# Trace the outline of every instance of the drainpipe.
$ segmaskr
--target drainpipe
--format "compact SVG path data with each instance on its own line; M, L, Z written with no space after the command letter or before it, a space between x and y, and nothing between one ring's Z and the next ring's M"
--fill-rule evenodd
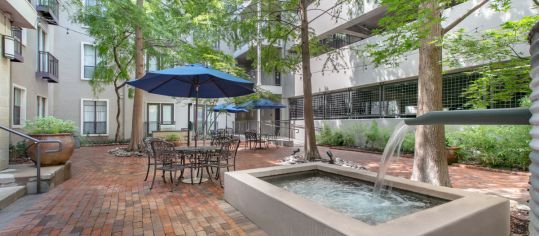
M532 137L530 144L532 151L529 156L531 160L531 163L529 169L531 174L530 181L531 185L529 189L531 199L530 204L531 211L529 215L530 222L529 227L530 235L537 236L539 235L539 160L539 22L537 22L530 32L529 37L531 61L531 66L530 75L532 79L530 86L532 90L530 97L532 104L530 108L532 115L530 122L532 129L530 133Z

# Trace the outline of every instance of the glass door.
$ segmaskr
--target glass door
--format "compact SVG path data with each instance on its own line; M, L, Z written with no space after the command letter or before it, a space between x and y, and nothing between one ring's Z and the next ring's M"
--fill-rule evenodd
M160 114L159 109L159 104L148 104L147 107L147 130L148 134L150 134L154 131L160 130L159 129Z

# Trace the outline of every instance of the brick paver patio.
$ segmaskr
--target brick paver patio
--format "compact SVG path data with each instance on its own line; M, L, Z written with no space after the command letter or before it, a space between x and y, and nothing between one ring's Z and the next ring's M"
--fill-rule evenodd
M159 180L156 187L150 192L148 182L143 182L146 158L115 158L105 152L113 147L92 147L77 150L72 158L72 178L48 193L40 195L34 203L26 205L24 213L2 227L0 231L0 235L222 235L265 235L261 230L222 199L222 190L217 184L207 183L200 185L181 184L173 193L169 192L170 188ZM526 190L529 176L525 174L509 174L457 167L450 167L450 174L454 187L500 195L523 202L529 198ZM238 160L238 168L242 169L271 166L285 156L290 155L293 148L281 148L266 150L240 150ZM359 162L374 171L378 168L379 155L338 150L332 150L336 157ZM412 159L401 158L389 169L393 176L410 177ZM321 146L320 152L324 154L327 148Z

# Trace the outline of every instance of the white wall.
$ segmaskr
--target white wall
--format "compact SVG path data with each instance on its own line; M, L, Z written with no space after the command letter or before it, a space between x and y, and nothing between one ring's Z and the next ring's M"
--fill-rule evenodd
M410 52L404 61L397 67L382 66L375 68L369 59L356 54L353 48L362 45L379 41L379 37L375 36L341 49L343 59L338 60L346 66L338 71L322 71L323 66L328 57L328 53L311 59L312 77L312 91L315 93L346 88L402 79L416 77L418 73L418 51ZM502 23L509 20L516 20L528 15L538 14L538 10L533 8L533 4L531 0L513 1L512 7L508 12L502 13L494 12L487 4L471 15L458 26L454 29L464 28L468 31L475 31L475 27L480 30L496 28ZM294 72L289 75L291 79L283 80L283 97L288 97L301 96L303 93L301 74L298 72ZM473 0L449 9L444 12L444 16L448 19L444 24L451 21L476 4L479 0ZM519 48L526 52L527 48L522 46ZM327 27L332 24L330 21L326 21Z

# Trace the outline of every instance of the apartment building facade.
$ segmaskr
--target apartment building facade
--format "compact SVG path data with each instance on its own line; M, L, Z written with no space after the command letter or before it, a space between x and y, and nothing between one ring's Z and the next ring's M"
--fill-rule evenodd
M34 0L29 6L36 6L38 14L36 30L21 30L22 45L24 61L13 66L12 70L10 90L13 94L8 105L19 112L10 115L9 123L12 128L23 130L26 121L45 116L54 116L61 119L73 121L76 125L79 135L84 138L94 140L98 139L107 140L114 139L117 129L116 114L120 108L119 126L119 139L126 139L130 138L133 100L128 97L129 90L128 85L121 89L119 103L112 85L106 85L99 91L94 90L90 83L99 58L95 48L95 40L87 33L84 25L74 22L72 14L77 10L70 5L64 4L59 0L42 1ZM144 131L148 135L157 130L180 130L188 127L188 114L192 122L194 115L194 106L190 106L192 99L186 98L176 98L144 93ZM232 127L234 115L214 114L209 113L210 105L201 105L198 110L200 119L208 119L215 125L206 129ZM155 59L148 57L147 72L161 69ZM82 1L84 5L97 3L95 1ZM19 139L13 138L12 144ZM50 5L39 6L43 3Z
M11 106L12 86L11 81L13 73L12 66L17 64L24 60L22 56L22 48L21 44L23 39L17 34L22 29L35 29L37 16L36 8L29 1L23 0L5 0L0 2L0 32L2 35L2 54L0 57L0 115L0 125L6 127L10 127L10 114L14 112ZM9 134L4 131L0 131L0 170L7 168L9 161Z
M329 53L316 56L311 59L312 77L313 106L315 122L319 128L325 123L331 126L344 128L355 123L375 121L385 126L393 126L400 118L416 116L417 98L418 51L409 52L398 66L383 65L376 68L370 59L358 54L356 49L362 45L381 41L379 36L372 35L372 31L378 27L378 22L383 16L385 12L384 8L366 0L362 11L351 14L344 10L337 19L327 15L314 20L311 25L316 35L327 45L339 50L340 56L337 60L343 67L337 71L329 69L323 70L324 64L328 59ZM512 20L517 20L524 16L538 14L538 9L534 9L532 0L512 1L512 7L506 12L495 12L486 4L463 21L455 29L463 28L469 32L480 32L485 30L498 28L501 23ZM466 98L460 95L476 77L473 73L463 73L471 71L482 62L476 62L460 68L444 68L446 72L443 82L443 98L444 110L452 110L465 109ZM300 127L303 125L303 91L301 73L291 72L282 80L283 98L289 107L283 113L282 119L289 119ZM469 1L444 10L445 22L451 22L475 5L478 1ZM521 95L517 94L509 101L491 104L490 108L506 108L518 106ZM320 1L318 8L329 8L335 1ZM516 45L516 48L526 54L528 50L525 45ZM303 138L301 130L295 137ZM314 16L320 11L311 11Z

